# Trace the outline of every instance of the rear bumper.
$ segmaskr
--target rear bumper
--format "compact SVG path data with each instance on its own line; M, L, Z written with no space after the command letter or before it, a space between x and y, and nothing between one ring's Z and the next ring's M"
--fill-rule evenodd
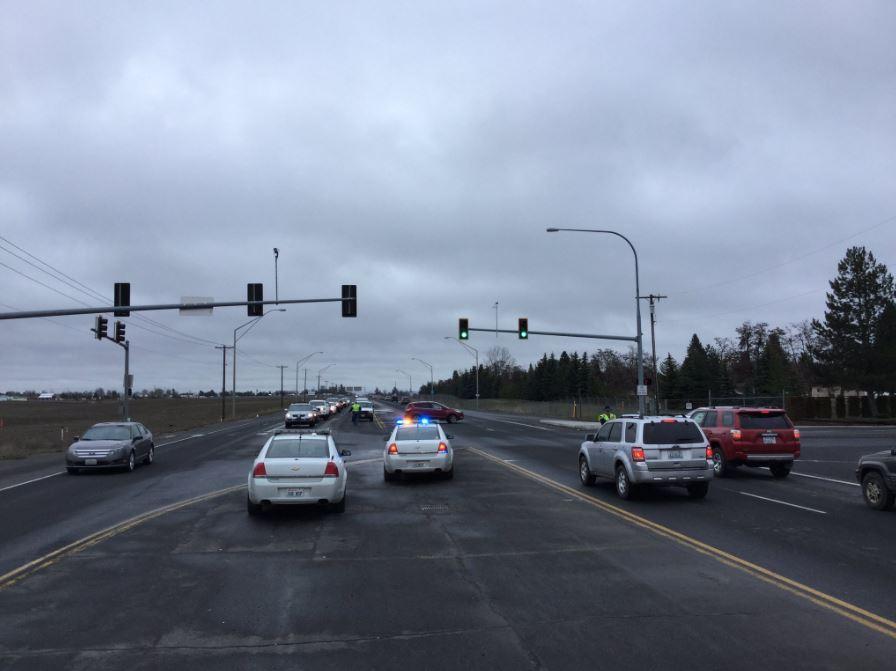
M638 466L634 467L631 477L632 482L638 484L689 484L697 482L708 482L714 478L714 472L711 462L707 462L707 468L664 469L649 470L645 467Z
M257 504L263 502L281 505L301 505L318 504L325 500L328 503L337 503L344 497L345 484L338 478L333 478L329 481L313 480L307 483L299 481L270 481L264 478L250 478L248 490L248 497L251 502ZM294 490L296 494L289 493Z
M361 411L357 413L359 419L365 419L372 420L373 418L373 412L367 411Z
M391 455L387 454L384 458L384 468L388 473L403 472L431 473L439 471L443 472L450 471L453 467L453 454L424 453L412 455Z
M746 463L752 465L756 465L772 463L792 463L796 456L792 453L774 453L772 454L748 454L744 455L742 460Z

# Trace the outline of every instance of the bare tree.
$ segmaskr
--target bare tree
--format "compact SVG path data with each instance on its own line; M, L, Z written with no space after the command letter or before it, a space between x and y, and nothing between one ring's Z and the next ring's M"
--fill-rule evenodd
M486 352L486 363L494 372L497 377L502 377L509 374L518 364L507 347L495 345Z

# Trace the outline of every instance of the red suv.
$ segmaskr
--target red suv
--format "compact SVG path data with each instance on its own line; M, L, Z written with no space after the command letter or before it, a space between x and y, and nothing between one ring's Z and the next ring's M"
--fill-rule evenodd
M702 429L710 443L716 476L723 477L733 468L742 464L750 466L768 466L774 478L785 478L789 474L794 460L800 457L800 434L782 409L735 407L713 407L694 410L689 415Z
M446 421L451 424L465 418L462 410L454 409L436 402L421 402L410 402L406 407L404 412L405 416L415 420L419 418L425 418L436 421Z

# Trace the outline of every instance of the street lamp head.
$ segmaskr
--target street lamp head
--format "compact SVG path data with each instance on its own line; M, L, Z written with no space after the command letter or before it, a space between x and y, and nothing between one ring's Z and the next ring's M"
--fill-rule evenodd
M559 232L559 229L557 228L552 227L546 229L546 232L553 233Z

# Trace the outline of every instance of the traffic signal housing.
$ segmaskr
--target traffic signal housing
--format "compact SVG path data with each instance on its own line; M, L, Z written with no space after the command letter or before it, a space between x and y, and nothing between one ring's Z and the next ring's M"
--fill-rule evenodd
M458 340L469 340L469 327L468 322L470 321L466 318L460 318L458 326Z
M119 343L123 343L125 340L125 336L126 324L120 321L115 321L115 331L114 338L115 342Z
M528 339L529 332L528 327L528 318L518 318L518 339Z
M259 317L264 315L263 311L264 307L262 303L263 299L263 283L247 283L247 300L250 304L247 307L247 315L251 317ZM251 304L256 301L258 303Z
M108 331L108 319L101 315L97 315L95 319L95 326L94 330L96 339L101 339L107 337Z
M126 308L130 306L130 283L115 283L114 288L114 304L116 308ZM130 311L125 309L121 310L116 309L113 313L115 317L125 317L130 316Z
M357 285L342 285L342 317L353 318L357 317Z

